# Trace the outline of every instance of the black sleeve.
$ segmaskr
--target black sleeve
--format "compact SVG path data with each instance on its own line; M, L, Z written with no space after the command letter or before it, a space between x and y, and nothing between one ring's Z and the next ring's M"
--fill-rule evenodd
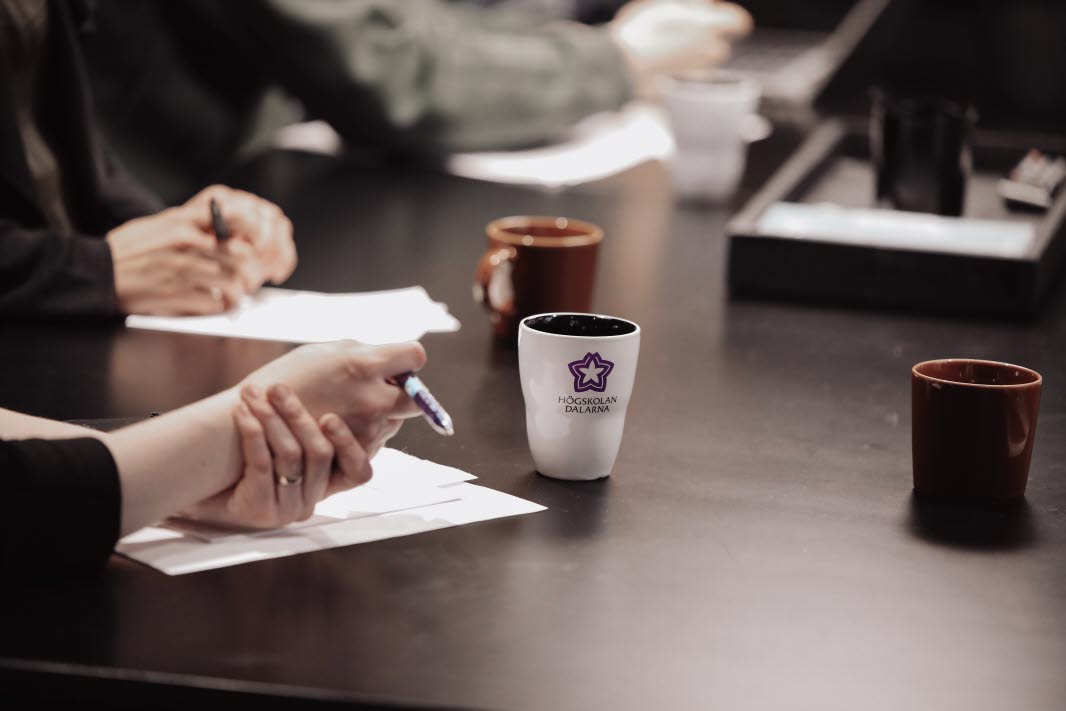
M117 467L107 446L96 438L42 440L0 441L0 476L5 510L0 519L0 566L8 579L43 580L83 575L103 567L112 551L120 532L121 496Z
M0 316L113 316L116 312L113 269L109 247L105 239L81 235L64 235L45 229L28 229L0 217Z

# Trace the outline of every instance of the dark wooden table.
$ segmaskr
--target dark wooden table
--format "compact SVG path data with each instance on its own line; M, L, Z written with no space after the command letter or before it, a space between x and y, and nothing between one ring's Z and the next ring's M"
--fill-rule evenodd
M5 570L0 621L0 691L163 708L221 699L234 709L367 702L502 709L1062 709L1066 702L1066 297L1059 289L1037 323L1023 325L728 300L724 280L726 212L675 208L662 168L650 164L608 181L556 194L291 154L273 154L246 167L238 181L281 203L296 222L301 260L291 287L332 291L371 290L421 284L463 321L460 333L428 336L426 379L454 415L459 433L448 441L414 421L393 442L419 456L472 471L485 485L546 504L547 512L173 578L117 557L99 578L42 589L20 589L17 571ZM637 320L644 330L638 377L620 457L610 480L568 484L535 475L527 449L515 352L492 347L487 320L471 300L470 279L490 218L519 213L563 214L593 220L606 229L596 292L597 309ZM1 327L0 404L56 419L134 417L174 408L234 383L284 345L95 327ZM958 354L1023 363L1044 373L1045 389L1027 499L1003 511L931 506L911 498L909 367L924 359Z

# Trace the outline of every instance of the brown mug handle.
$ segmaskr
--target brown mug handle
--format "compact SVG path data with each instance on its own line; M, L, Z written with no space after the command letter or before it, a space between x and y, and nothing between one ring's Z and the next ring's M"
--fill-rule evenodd
M476 268L474 280L474 299L484 307L488 312L504 315L513 315L514 309L513 284L510 284L512 291L511 299L503 304L493 304L489 294L490 284L494 276L503 265L512 263L517 256L517 250L509 245L501 247L490 247L482 256Z

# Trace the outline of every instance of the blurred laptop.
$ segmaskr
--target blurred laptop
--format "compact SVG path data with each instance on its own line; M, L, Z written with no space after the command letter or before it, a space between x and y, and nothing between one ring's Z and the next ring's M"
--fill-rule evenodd
M819 90L850 53L888 4L888 0L734 0L752 14L755 28L749 36L736 42L725 68L751 76L759 82L763 91L762 111L774 118L787 119L808 112Z

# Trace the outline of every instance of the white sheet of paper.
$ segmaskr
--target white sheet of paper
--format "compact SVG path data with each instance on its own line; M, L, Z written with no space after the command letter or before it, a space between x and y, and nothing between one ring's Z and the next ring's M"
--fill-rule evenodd
M377 515L451 501L459 497L456 492L442 487L475 479L473 475L454 468L434 463L391 448L382 448L372 462L374 473L371 481L362 486L340 492L319 502L312 517L306 520L289 524L283 530L293 530L351 519ZM216 542L230 538L266 535L273 531L252 531L212 525L182 518L171 518L160 525L206 542Z
M187 317L127 316L127 327L207 335L306 343L353 339L370 344L381 344L417 340L428 332L448 332L460 329L460 322L449 314L446 306L431 299L421 286L395 290L361 293L331 294L275 288L264 288L254 295L246 297L236 309L220 315Z
M362 486L338 493L318 503L313 516L308 519L287 525L283 530L294 530L359 518L373 516L456 500L458 494L445 488L433 487L410 488L405 490L379 488L369 483ZM251 531L220 527L185 519L167 519L163 526L207 542L215 542L232 538L267 535L270 531Z
M535 185L550 188L558 188L603 179L648 161L667 159L674 151L674 140L662 110L650 104L633 103L616 112L607 112L588 117L574 127L569 137L560 142L524 150L491 152L462 153L451 156L446 163L447 170L455 175L500 183Z
M457 483L446 488L460 498L454 501L376 516L342 521L290 531L284 529L266 534L207 543L166 528L150 527L131 534L120 541L116 549L120 554L154 567L169 575L178 575L301 553L380 540L481 521L543 511L545 507L513 496L468 483Z
M465 471L419 458L404 452L391 448L382 448L372 461L373 474L371 483L381 488L394 488L402 489L414 486L439 487L473 480L478 478Z
M605 112L588 117L577 124L558 142L543 146L519 150L457 153L446 161L446 171L456 175L493 182L559 188L605 178L650 160L665 159L675 150L673 138L662 111L650 104L632 103L617 112ZM339 153L343 142L332 127L323 121L313 121L287 126L278 131L273 145L286 149L333 155Z
M1023 258L1030 251L1035 236L1032 225L1022 222L985 220L882 209L849 207L829 203L815 204L777 202L767 208L758 220L758 229L763 234L804 239L815 239L837 243L932 252L954 253L1017 259Z

